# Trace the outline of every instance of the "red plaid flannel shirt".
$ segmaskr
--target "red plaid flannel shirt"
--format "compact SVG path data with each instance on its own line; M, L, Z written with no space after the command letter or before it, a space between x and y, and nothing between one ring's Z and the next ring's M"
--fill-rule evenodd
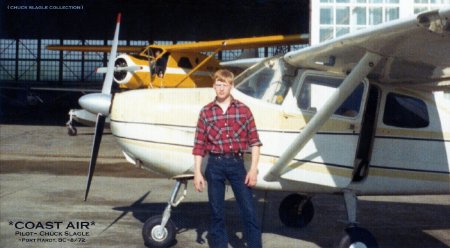
M232 153L243 152L247 150L249 146L261 146L262 144L259 139L253 115L248 107L236 99L232 99L230 104L225 114L223 112L220 106L215 103L214 101L204 106L200 112L195 135L193 154L196 155L205 156L206 152L219 153Z

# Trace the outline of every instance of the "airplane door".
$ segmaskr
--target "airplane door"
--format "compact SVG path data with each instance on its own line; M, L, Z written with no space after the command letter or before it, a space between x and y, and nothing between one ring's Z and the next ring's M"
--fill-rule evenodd
M353 177L353 182L358 182L363 180L368 174L369 166L372 150L375 133L377 116L377 111L379 104L380 92L378 88L370 84L369 90L369 94L367 98L365 110L363 116L362 124L359 138L357 151L354 164Z
M362 82L335 112L331 117L295 157L288 166L286 170L282 173L281 177L285 179L305 182L337 188L345 188L351 183L354 171L354 165L358 147L364 106L364 101L367 89L367 83ZM310 71L306 71L301 74L297 89L293 88L294 100L289 103L288 99L282 106L286 109L285 114L284 126L292 125L292 123L305 123L306 125L316 112L321 108L328 98L337 88L342 82L344 78L333 75L326 74ZM291 141L299 133L292 134ZM296 114L293 109L297 109Z

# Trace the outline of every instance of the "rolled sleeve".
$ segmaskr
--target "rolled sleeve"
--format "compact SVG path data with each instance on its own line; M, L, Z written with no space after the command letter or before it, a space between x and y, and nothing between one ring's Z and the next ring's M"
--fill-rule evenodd
M204 117L203 111L202 111L199 116L198 120L195 134L194 145L192 153L194 155L205 156L206 152L206 139L207 139L205 126L204 119L203 115Z
M248 116L249 114L248 122L249 120L248 129L248 142L250 147L255 146L261 146L263 145L259 138L258 132L256 126L252 113L249 110Z

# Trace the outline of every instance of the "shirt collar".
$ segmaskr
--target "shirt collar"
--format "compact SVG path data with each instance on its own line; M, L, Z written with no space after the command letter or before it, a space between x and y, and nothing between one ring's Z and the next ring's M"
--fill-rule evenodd
M214 98L214 100L206 106L211 109L218 107L219 109L220 107L216 102L216 98ZM230 107L231 106L233 105L238 106L239 102L239 101L232 96L231 97Z

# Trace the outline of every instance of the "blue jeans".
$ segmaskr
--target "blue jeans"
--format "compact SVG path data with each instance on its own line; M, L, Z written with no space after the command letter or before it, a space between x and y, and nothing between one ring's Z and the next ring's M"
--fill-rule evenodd
M240 214L244 227L244 237L247 242L247 247L252 248L258 248L262 247L261 240L261 232L256 220L256 211L253 199L252 190L245 185L245 179L247 172L244 166L243 159L238 157L232 158L225 158L221 156L209 156L208 163L205 173L206 179L208 183L208 190L209 204L211 212L211 226L209 232L211 247L218 248L228 248L228 238L224 218L225 184L226 179L230 182L233 192L240 209Z

